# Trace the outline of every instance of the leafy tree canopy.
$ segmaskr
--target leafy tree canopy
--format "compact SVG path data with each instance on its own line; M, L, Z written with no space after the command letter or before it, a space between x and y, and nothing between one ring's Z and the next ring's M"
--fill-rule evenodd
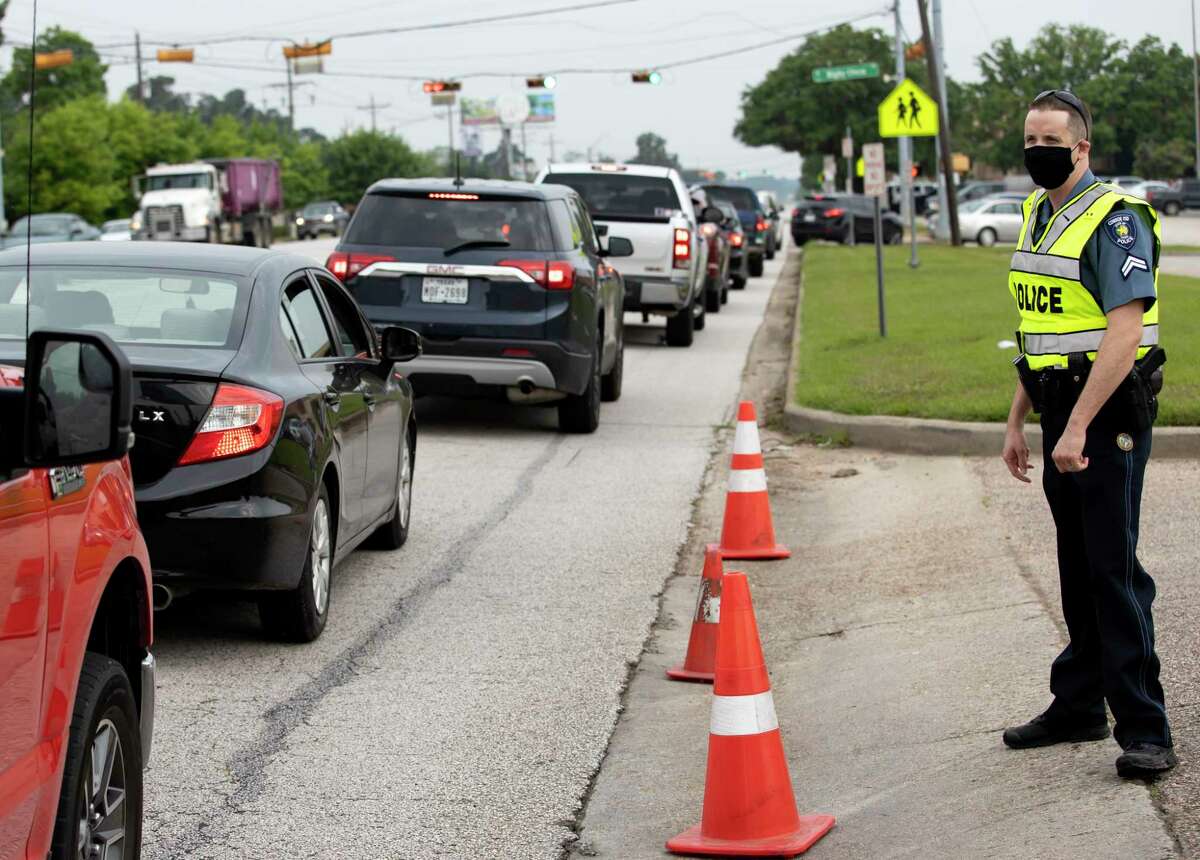
M680 169L680 163L676 154L668 152L666 140L662 137L652 132L644 132L637 137L636 142L637 153L627 162L675 168Z
M67 49L73 51L74 59L69 65L36 71L36 106L38 110L49 109L77 99L106 94L104 75L107 70L91 42L79 34L59 27L50 27L37 37L36 52L44 53ZM30 82L34 50L24 47L15 47L13 53L11 70L0 81L0 97L10 113L19 107L28 105Z

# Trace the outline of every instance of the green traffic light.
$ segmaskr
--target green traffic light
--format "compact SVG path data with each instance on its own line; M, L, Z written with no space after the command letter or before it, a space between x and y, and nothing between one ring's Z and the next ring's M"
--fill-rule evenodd
M651 84L656 85L661 83L662 77L660 73L656 71L651 71L648 76L648 82Z

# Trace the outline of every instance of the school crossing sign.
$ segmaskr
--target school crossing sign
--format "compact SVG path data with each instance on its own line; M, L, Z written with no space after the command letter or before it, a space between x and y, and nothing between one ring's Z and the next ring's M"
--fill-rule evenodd
M911 80L907 79L900 82L894 90L881 102L878 108L879 134L883 137L927 136L937 136L939 123L937 103L933 99Z

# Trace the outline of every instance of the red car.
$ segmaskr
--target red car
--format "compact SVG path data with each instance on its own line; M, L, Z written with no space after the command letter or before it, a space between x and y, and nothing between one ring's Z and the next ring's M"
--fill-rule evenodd
M132 379L128 362L111 340L101 333L38 331L29 336L24 373L18 368L0 368L0 859L99 858L128 860L139 856L142 824L142 771L149 752L153 726L155 661L149 650L152 637L150 562L137 522L129 460Z
M704 243L701 255L706 264L705 287L704 291L706 311L717 313L728 300L731 266L731 251L730 234L723 227L719 215L705 190L698 187L692 187L690 194L695 211L709 214L709 218L703 218L699 230Z

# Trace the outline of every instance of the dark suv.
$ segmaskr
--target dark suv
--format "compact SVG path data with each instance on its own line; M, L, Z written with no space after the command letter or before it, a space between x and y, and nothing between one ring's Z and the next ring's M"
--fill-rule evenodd
M743 229L745 240L745 253L749 276L758 277L763 274L768 234L770 226L761 202L755 192L748 187L716 184L705 184L698 186L706 192L711 202L715 204L726 202L732 205L736 210Z
M416 395L500 396L515 404L557 404L560 429L570 432L593 432L598 425L601 399L612 401L620 396L623 367L623 285L620 275L603 258L628 256L634 252L629 240L613 236L602 246L579 194L566 187L515 182L387 179L370 186L326 267L347 284L372 323L381 328L402 323L422 334L424 354L406 367Z
M799 201L791 215L791 234L796 245L802 245L811 239L823 239L838 242L848 242L852 223L856 241L874 242L874 203L872 198L861 195L842 195L812 194ZM881 211L882 240L883 244L898 244L903 241L903 226L899 217L892 211Z

